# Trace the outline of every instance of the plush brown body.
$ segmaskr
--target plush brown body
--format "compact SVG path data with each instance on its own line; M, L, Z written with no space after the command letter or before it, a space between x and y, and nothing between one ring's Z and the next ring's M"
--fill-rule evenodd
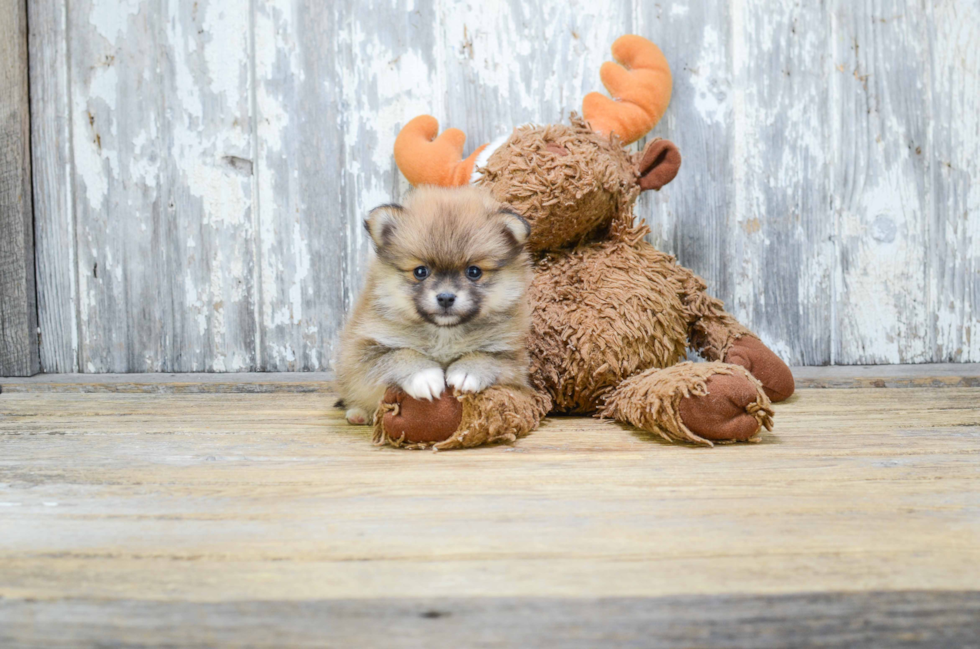
M631 419L625 391L617 391L627 379L677 365L692 347L708 360L723 361L741 339L755 337L724 310L721 302L707 294L704 282L669 255L656 250L643 238L648 229L634 224L633 208L646 175L665 171L657 168L655 151L663 149L660 141L651 142L643 152L633 155L616 141L599 135L580 119L573 118L571 124L519 128L488 160L479 181L500 201L516 208L532 225L528 246L536 259L531 290L532 333L529 339L532 384L551 398L553 412L584 414L598 412ZM718 373L697 371L691 369L658 379L661 402L675 407ZM763 389L768 381L770 398L783 399L793 392L791 375L780 360L762 346L768 363L759 363ZM750 394L755 405L752 432L769 422L768 398L754 386L755 379L746 372L724 370L726 376L735 376L753 389L734 391L743 397ZM668 438L699 442L708 440L683 425L653 427ZM676 166L663 178L671 180ZM651 422L631 422L649 428ZM650 409L647 402L637 410Z
M643 188L658 189L676 174L680 159L671 143L657 139L635 155L615 140L596 133L574 116L570 125L527 126L516 129L510 139L489 157L477 184L488 189L497 200L516 209L532 225L527 244L534 262L529 299L531 307L531 332L528 338L531 383L537 392L536 401L525 393L512 392L508 406L526 417L513 429L520 437L538 424L532 413L602 414L654 432L670 440L709 445L714 442L752 440L761 428L772 426L770 401L786 399L794 390L792 376L785 364L724 309L721 302L708 294L703 280L645 241L646 227L634 223L633 205ZM440 444L445 449L487 442L475 414L452 432L468 431L472 444L453 437ZM713 363L682 363L691 348ZM390 442L379 424L376 439ZM470 411L480 413L477 394ZM421 437L413 444L428 445Z

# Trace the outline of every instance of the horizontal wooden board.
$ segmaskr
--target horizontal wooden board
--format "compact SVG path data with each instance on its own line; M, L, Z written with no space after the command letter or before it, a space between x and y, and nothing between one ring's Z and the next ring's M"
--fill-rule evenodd
M852 649L876 647L972 647L980 633L980 592L913 591L903 592L801 594L774 596L742 595L699 597L568 599L542 598L481 598L322 600L309 602L258 601L227 603L190 603L130 600L93 603L85 600L0 601L0 643L9 648L103 646L109 642L130 647L321 647L325 646L396 649L423 646L448 646L550 648L637 647L652 648L681 647L782 649L789 646Z

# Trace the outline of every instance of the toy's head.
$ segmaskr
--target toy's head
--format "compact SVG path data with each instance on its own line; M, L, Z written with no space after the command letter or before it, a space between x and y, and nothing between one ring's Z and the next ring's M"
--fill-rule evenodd
M395 162L413 185L463 185L473 182L488 187L496 198L522 214L532 226L527 248L535 252L575 244L618 225L632 225L632 206L641 190L658 190L672 180L680 167L680 155L674 143L660 139L650 142L642 152L634 154L624 148L650 131L664 114L671 95L671 74L664 56L656 46L640 36L622 36L613 44L613 56L623 65L607 62L601 68L601 78L615 101L598 93L589 93L583 102L583 120L573 115L570 125L521 126L503 140L479 147L464 161L462 151L465 135L457 129L449 129L437 138L438 122L430 116L419 116L408 123L399 134L395 144Z

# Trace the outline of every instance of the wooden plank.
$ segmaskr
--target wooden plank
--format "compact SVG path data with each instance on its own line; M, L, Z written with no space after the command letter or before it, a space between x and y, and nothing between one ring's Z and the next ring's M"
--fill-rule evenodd
M801 365L834 363L827 323L833 321L832 277L834 270L833 222L828 215L831 198L829 171L830 142L828 81L830 73L830 21L826 7L817 4L783 0L773 3L733 3L734 131L734 196L731 250L731 266L736 278L730 310L790 364Z
M980 4L945 0L926 4L930 13L931 88L932 96L930 129L934 200L928 252L930 279L930 311L936 336L933 361L980 361L980 73Z
M7 646L101 646L115 644L131 647L157 646L344 647L401 647L478 645L482 647L715 647L749 646L761 649L792 647L850 648L867 647L973 647L980 631L980 592L910 592L808 594L775 596L741 595L698 597L571 599L539 598L478 598L329 600L306 602L171 603L140 600L97 602L72 600L0 602L0 642Z
M73 165L78 246L78 288L81 335L79 368L86 372L129 371L237 371L255 369L253 258L253 148L250 94L250 13L233 0L177 0L169 3L134 2L118 7L89 2L69 3Z
M87 599L179 601L304 601L351 598L490 597L621 597L899 590L975 590L980 580L980 519L975 515L980 486L977 441L980 437L980 388L810 390L777 407L776 428L758 443L706 450L660 443L651 435L593 419L556 418L519 444L448 453L419 453L373 447L366 427L348 427L326 394L159 395L119 394L4 394L0 399L0 528L0 597L8 599Z
M819 388L866 388L947 387L980 387L980 364L953 364L851 366L793 367L794 378L798 389Z
M179 374L160 373L140 374L43 374L26 378L8 378L0 382L0 393L53 392L95 393L102 392L129 393L164 393L187 394L226 393L322 392L330 391L334 375L329 372L243 373L201 373ZM980 364L953 364L894 365L890 366L829 366L792 368L798 389L823 388L839 388L980 387Z
M257 274L260 299L254 317L258 324L257 365L261 370L320 370L328 367L343 318L345 285L345 243L350 231L342 203L344 147L338 131L342 114L337 61L340 29L332 3L303 3L290 0L262 0L254 3L256 123L256 167L259 201L255 217Z
M40 371L37 336L37 310L36 303L30 145L30 122L28 80L27 19L26 4L21 0L4 0L0 5L0 127L0 376L20 376L33 374Z
M45 373L79 372L78 357L79 338L77 313L76 250L71 143L71 115L68 76L67 35L67 4L62 0L40 0L27 3L30 41L31 135L34 196L38 326L41 368Z
M833 187L837 222L838 252L835 363L927 362L935 359L936 334L929 300L929 230L933 212L933 158L929 155L932 112L928 27L928 17L923 4L894 0L880 2L847 0L832 3L834 22L834 71L830 104L834 107Z
M663 51L671 66L673 77L671 104L662 122L649 137L664 137L678 144L683 160L682 168L676 179L659 193L647 192L639 199L637 212L652 229L650 241L659 249L677 256L680 263L690 268L706 280L711 294L724 301L729 308L733 307L735 270L732 266L732 240L739 236L732 209L734 192L733 141L733 70L731 56L731 4L726 0L715 0L711 2L641 3L637 5L637 32L655 41Z

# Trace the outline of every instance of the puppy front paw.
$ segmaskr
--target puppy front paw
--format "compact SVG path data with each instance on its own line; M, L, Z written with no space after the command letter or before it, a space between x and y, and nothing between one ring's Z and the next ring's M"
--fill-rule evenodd
M345 414L345 417L348 423L354 425L365 425L371 423L371 416L363 409L358 407L354 407L347 410Z
M446 385L444 373L441 368L430 368L417 372L401 384L402 389L410 396L416 399L423 400L432 400L438 398L444 390Z
M493 384L494 380L494 376L479 371L471 368L451 366L446 373L446 381L448 385L463 393L477 393L482 391Z

